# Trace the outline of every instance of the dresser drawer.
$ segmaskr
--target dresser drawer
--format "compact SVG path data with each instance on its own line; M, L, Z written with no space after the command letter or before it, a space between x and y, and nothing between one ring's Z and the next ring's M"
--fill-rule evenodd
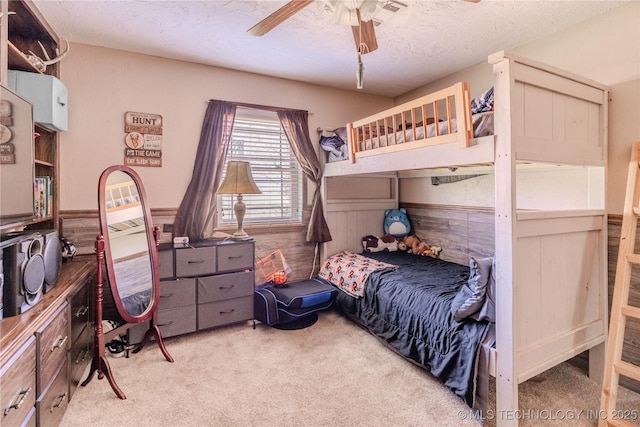
M195 278L189 278L187 279L181 279L170 281L164 281L160 282L160 293L159 310L172 309L170 308L193 305L196 303L196 293Z
M246 320L253 319L253 295L244 297L231 299L222 301L202 304L198 304L198 329L204 329L229 324Z
M186 277L211 274L216 271L216 247L206 247L182 249L175 249L176 265L176 277Z
M205 303L217 301L244 296L253 295L254 287L254 275L253 271L223 274L214 276L198 277L198 303Z
M159 267L159 271L160 279L170 278L174 278L174 253L173 249L166 249L158 252Z
M64 303L52 317L49 322L36 332L36 346L37 350L36 369L36 385L37 395L40 396L44 388L48 386L55 374L67 359L67 351L70 344L68 335L69 327L67 312L68 308L68 304Z
M84 329L81 335L71 347L69 364L70 387L70 400L73 395L80 382L82 381L87 365L92 361L93 355L93 347L94 333L93 328L88 327Z
M35 378L36 364L36 343L34 337L30 337L27 341L5 365L1 367L0 374L0 399L2 414L0 420L3 425L12 426L17 426L22 425L29 417L30 411L32 411L35 403L36 395L36 382ZM35 423L35 415L31 418Z
M158 311L158 324L163 338L194 332L197 328L196 304ZM142 340L150 325L149 321L135 325L129 328L128 333L128 339L131 344L139 344Z
M70 334L72 342L76 340L80 335L89 321L91 314L89 302L89 286L87 285L80 288L70 299L70 314L71 330Z
M231 245L219 245L217 252L217 271L224 271L241 270L247 268L253 269L254 261L253 244L235 244Z
M58 370L54 381L44 392L42 396L36 402L37 421L39 426L55 426L60 423L69 403L69 379L66 365Z
M196 321L196 304L185 307L180 307L158 311L158 325L160 328L163 338L165 338L188 333L196 331L197 326Z

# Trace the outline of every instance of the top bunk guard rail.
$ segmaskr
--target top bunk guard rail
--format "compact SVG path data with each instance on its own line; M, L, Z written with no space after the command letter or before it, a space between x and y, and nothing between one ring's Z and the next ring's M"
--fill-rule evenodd
M469 147L473 134L470 105L471 100L468 82L460 82L412 101L410 108L404 103L363 119L348 124L351 163L355 163L357 158L403 150L453 142L457 142L461 148Z

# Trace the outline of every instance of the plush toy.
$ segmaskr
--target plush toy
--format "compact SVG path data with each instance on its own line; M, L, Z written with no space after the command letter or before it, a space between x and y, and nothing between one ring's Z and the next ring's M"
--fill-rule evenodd
M410 236L405 236L403 240L405 245L407 246L407 251L413 254L432 257L437 258L439 254L443 249L439 247L431 246L425 242L420 240L420 238L414 235L408 235Z
M405 208L385 210L384 225L384 232L398 238L404 237L410 233L411 229L410 223Z
M362 238L363 251L369 253L373 252L388 251L390 252L398 250L398 241L394 236L390 235L386 235L379 237L373 235L369 235Z

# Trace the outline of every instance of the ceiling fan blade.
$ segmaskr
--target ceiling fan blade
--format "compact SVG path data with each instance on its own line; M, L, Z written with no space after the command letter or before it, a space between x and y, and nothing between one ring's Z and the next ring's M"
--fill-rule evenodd
M372 19L368 21L360 21L360 26L352 26L352 30L356 46L357 51L362 54L370 53L374 51L378 48L377 41L374 28L374 23ZM360 45L362 44L366 45L366 47Z
M292 0L271 14L247 31L250 35L261 36L265 34L313 2L315 0Z

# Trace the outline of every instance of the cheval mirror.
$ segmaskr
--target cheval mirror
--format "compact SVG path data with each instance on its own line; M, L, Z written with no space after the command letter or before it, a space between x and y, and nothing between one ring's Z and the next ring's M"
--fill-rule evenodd
M100 177L98 194L100 225L100 234L96 241L97 270L95 318L95 354L89 375L82 385L89 383L97 370L99 380L106 376L113 390L120 399L127 398L114 380L105 352L105 343L132 324L150 321L150 327L139 346L135 349L134 353L140 350L149 339L155 339L163 355L171 363L173 359L166 349L157 322L157 310L159 299L159 277L157 248L159 236L159 228L153 226L144 188L138 174L129 167L117 165L106 168ZM102 326L104 297L103 290L103 272L105 268L114 305L124 325L105 333Z

